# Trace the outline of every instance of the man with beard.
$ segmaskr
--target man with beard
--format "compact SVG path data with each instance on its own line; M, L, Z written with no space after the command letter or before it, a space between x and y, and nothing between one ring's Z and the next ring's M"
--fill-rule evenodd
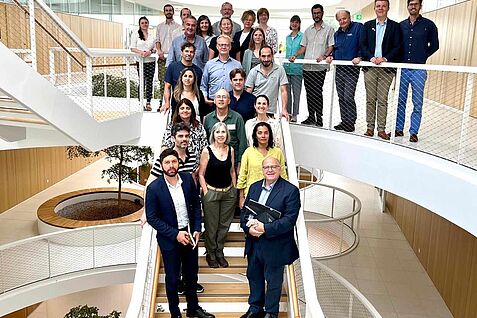
M157 232L157 240L161 251L162 259L164 264L166 292L171 316L175 318L181 317L179 306L178 285L181 266L185 285L185 292L187 304L187 317L214 318L215 316L205 311L199 306L196 288L198 277L198 248L194 243L198 242L201 229L201 211L198 191L191 175L187 173L178 173L179 163L179 154L173 149L165 149L159 157L164 174L150 184L146 190L146 213L148 222Z
M291 62L295 61L296 57L305 54L305 59L312 59L320 62L326 59L332 52L334 43L334 29L323 21L324 11L323 6L319 4L312 5L311 11L314 24L307 28L304 33L300 44L301 48L294 55L289 58ZM327 71L330 65L303 64L303 76L307 99L309 117L301 124L311 125L315 125L319 127L323 127L323 87Z
M269 46L265 44L259 51L260 64L251 69L246 81L246 90L255 96L264 95L268 96L270 101L269 110L272 114L276 113L278 101L278 93L280 90L282 108L281 115L288 118L287 104L288 100L288 95L287 90L288 80L283 66L273 63L273 49Z
M162 106L162 98L164 90L164 77L166 68L165 65L166 59L164 55L166 53L169 51L173 38L173 32L176 30L181 28L181 25L174 21L173 17L174 13L174 9L171 4L167 4L163 6L163 11L166 19L164 22L157 25L156 36L155 42L158 58L157 62L158 66L158 79L160 86L159 92L160 96L160 102Z

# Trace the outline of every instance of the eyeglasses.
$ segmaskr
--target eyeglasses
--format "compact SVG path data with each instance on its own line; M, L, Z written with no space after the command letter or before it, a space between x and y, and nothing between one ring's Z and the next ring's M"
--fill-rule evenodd
M262 166L262 169L266 171L269 170L275 170L281 167L279 166L281 165L270 165L268 166Z
M217 43L217 46L220 47L229 47L229 44L227 43L222 43L224 44Z
M215 98L220 99L224 99L224 100L228 99L228 96L226 95L215 95Z

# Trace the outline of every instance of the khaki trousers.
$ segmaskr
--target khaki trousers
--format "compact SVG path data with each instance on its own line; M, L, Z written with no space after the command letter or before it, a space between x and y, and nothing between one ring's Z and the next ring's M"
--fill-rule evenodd
M208 189L206 194L202 196L202 200L204 215L205 237L205 246L208 254L211 259L215 259L218 257L225 257L223 252L226 236L233 218L236 204L236 189L232 186L231 189L226 192L221 192Z
M366 94L366 114L367 128L374 130L377 114L377 123L378 131L384 131L386 126L388 99L388 93L394 77L394 73L388 73L382 68L369 68L364 74Z

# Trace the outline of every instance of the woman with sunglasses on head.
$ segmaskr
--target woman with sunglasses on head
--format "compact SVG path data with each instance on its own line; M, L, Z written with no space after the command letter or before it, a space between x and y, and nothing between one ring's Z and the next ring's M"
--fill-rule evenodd
M237 182L237 189L239 189L239 207L242 208L245 201L246 196L251 185L257 181L263 179L262 167L262 163L264 159L271 156L275 158L280 162L281 170L281 176L287 180L287 175L285 167L285 158L280 148L274 146L272 129L268 123L264 122L260 122L255 125L252 134L253 144L245 150L240 163L240 170Z
M236 205L236 189L235 191L236 177L234 163L234 151L232 147L228 145L231 137L226 124L222 122L218 122L212 127L209 140L210 145L203 150L200 158L199 175L199 181L202 192L202 199L204 215L206 258L209 267L213 268L222 267L228 267L229 265L224 255L225 238L233 218Z
M152 111L151 103L153 88L153 81L155 69L155 57L150 56L155 52L155 36L149 34L149 20L144 16L139 19L139 30L131 35L131 39L130 50L135 53L143 59L143 79L145 91L146 105L143 107L145 111ZM139 76L139 60L137 63L137 69Z

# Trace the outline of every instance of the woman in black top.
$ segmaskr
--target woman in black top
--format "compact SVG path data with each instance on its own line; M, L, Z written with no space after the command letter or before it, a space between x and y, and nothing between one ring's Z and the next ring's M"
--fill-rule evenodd
M202 152L200 160L199 173L199 181L202 191L202 199L204 215L206 258L209 267L213 268L229 266L223 252L226 236L233 218L236 204L236 177L234 165L234 151L232 147L228 146L230 135L226 125L222 122L218 122L212 128L210 136L210 146L205 148Z
M235 33L233 40L233 49L236 53L236 55L232 57L241 62L242 62L245 50L249 49L250 39L251 39L252 27L255 21L256 16L253 10L245 10L242 15L241 20L243 24L243 29Z

